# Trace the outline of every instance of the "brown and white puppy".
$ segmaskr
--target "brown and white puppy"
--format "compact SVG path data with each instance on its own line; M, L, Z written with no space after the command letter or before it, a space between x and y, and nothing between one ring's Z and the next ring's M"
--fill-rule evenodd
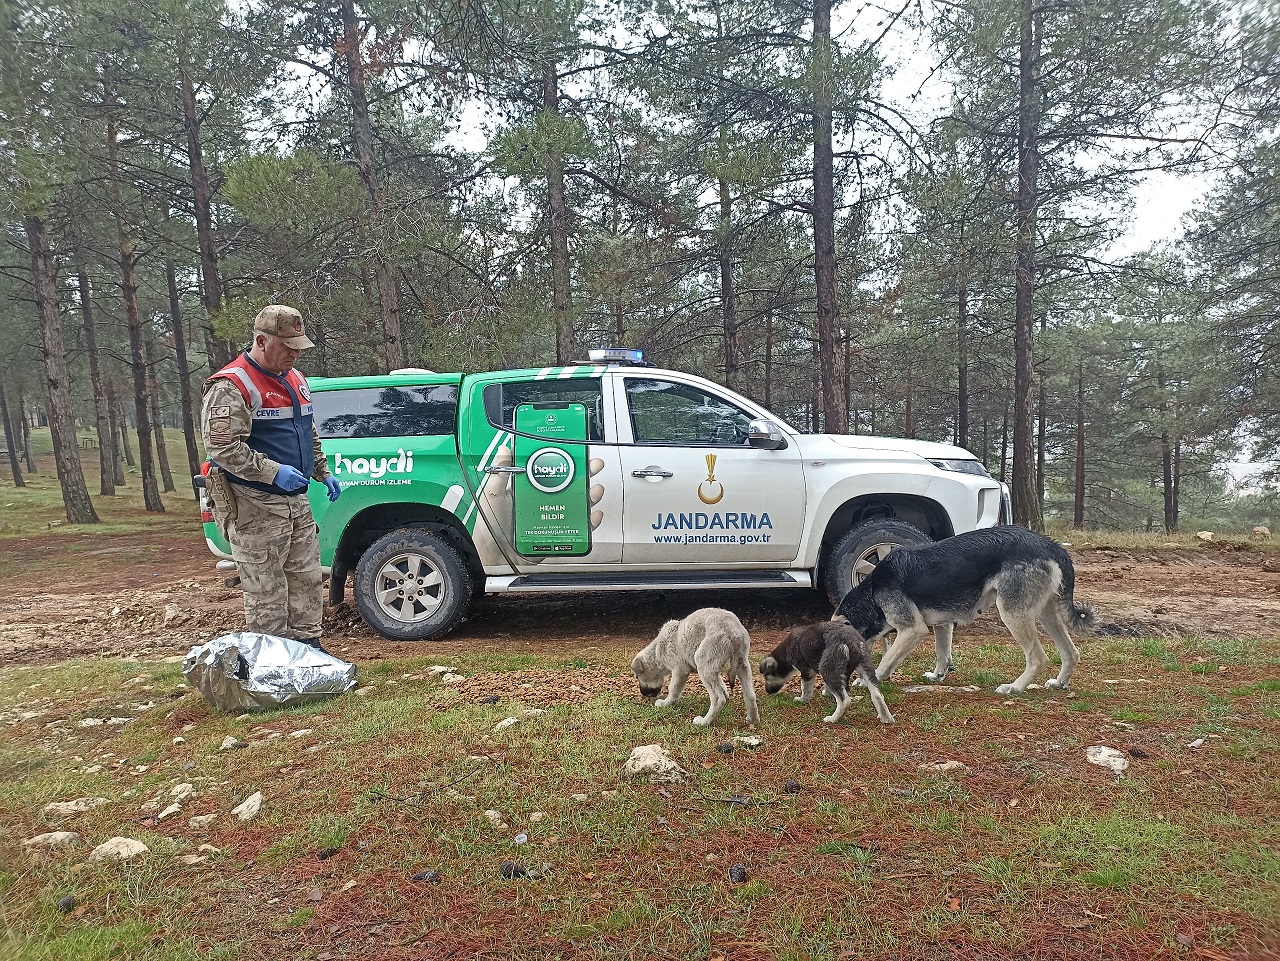
M822 676L827 692L837 701L834 712L823 719L827 724L839 721L852 701L849 691L849 676L856 673L866 688L880 721L893 724L894 720L883 697L874 671L869 664L870 645L863 635L846 623L829 621L794 627L788 635L760 665L760 672L764 678L766 692L772 694L780 691L789 678L799 673L802 683L802 693L796 700L807 704L813 696L816 676Z
M633 658L631 665L643 697L658 697L665 679L671 677L667 696L656 701L654 706L665 707L679 699L690 674L695 670L709 694L710 702L706 715L693 718L694 725L709 726L728 700L728 690L719 672L727 668L731 686L735 677L741 680L748 724L759 724L759 716L749 655L750 636L733 612L716 608L705 608L693 612L682 620L669 620L662 628L655 639Z

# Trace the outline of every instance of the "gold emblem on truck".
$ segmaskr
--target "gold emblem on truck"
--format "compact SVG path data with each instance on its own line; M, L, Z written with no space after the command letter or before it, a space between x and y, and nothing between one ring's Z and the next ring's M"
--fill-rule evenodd
M723 485L715 478L714 473L717 455L708 453L705 458L708 470L706 480L700 483L697 491L699 499L706 505L713 505L719 502L724 496ZM714 496L704 493L704 488L708 488Z

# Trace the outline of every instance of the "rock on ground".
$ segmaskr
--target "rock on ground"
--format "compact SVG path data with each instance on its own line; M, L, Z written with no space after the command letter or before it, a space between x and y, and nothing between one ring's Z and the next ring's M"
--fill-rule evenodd
M41 848L53 850L80 844L82 839L78 832L58 831L40 834L25 841L24 846L28 848Z
M66 816L87 811L102 805L110 803L109 799L100 797L89 798L85 797L66 802L51 802L45 805L42 812L47 816Z
M143 843L135 839L123 837L115 837L95 847L87 859L91 862L112 861L125 861L149 852L149 848Z
M680 767L665 748L658 744L653 744L634 747L624 766L624 774L631 778L647 777L650 783L678 783L684 780L688 773Z
M232 813L239 819L243 821L249 821L259 813L263 799L262 792L255 792L234 808L232 809Z

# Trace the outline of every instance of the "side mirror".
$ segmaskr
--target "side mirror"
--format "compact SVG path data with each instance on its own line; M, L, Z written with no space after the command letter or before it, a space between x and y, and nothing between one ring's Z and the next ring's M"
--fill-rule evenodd
M784 449L788 446L786 437L777 425L770 421L762 419L751 420L748 429L748 442L751 447L759 449L777 450Z

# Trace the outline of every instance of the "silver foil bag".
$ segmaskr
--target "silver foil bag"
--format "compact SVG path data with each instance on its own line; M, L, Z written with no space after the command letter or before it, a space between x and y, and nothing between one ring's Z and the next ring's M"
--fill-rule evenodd
M342 694L354 688L357 682L357 666L294 640L248 631L225 635L191 649L184 659L183 671L188 683L219 709L230 712L251 712L295 706Z

